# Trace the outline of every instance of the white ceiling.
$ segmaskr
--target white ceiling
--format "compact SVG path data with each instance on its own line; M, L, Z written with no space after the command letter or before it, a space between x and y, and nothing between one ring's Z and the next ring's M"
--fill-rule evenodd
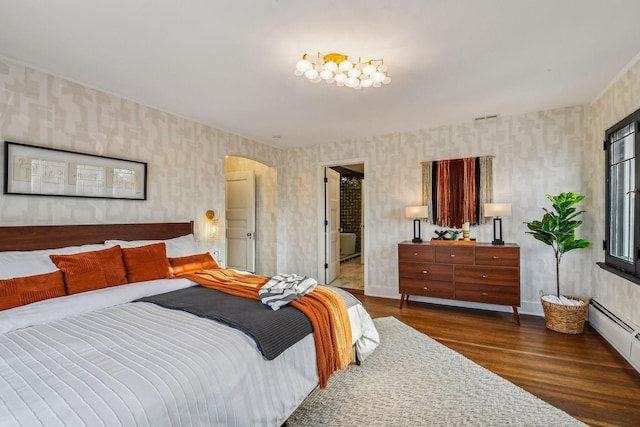
M593 100L640 51L640 0L335 0L109 0L0 0L0 56L169 112L277 147L295 147L455 123L493 114L509 115L587 103ZM304 52L339 52L355 57L384 58L392 81L389 85L357 91L323 83L313 84L293 74L296 63Z

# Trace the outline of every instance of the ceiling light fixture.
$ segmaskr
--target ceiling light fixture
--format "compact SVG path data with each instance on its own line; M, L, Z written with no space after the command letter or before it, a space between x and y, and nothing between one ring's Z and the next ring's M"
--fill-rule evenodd
M300 61L297 62L294 74L298 76L304 75L310 82L317 83L324 80L327 84L336 83L337 86L344 86L356 89L372 87L378 87L391 82L388 71L383 59L370 59L363 62L360 57L356 63L349 61L348 56L337 53L324 54L318 53L317 58L311 58L305 53Z

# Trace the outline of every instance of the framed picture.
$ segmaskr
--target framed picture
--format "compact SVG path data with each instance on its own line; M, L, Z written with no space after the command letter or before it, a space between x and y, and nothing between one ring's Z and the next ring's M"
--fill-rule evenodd
M29 145L5 141L4 172L4 194L60 196L95 198L146 200L147 174L147 163L140 162Z

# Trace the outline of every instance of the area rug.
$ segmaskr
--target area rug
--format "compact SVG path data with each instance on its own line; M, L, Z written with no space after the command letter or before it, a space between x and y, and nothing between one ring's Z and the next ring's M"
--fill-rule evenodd
M334 373L326 389L315 389L287 421L288 427L311 426L551 426L565 427L585 425L568 414L493 373L418 331L392 317L374 319L382 342L372 355L359 366L352 365L346 370Z

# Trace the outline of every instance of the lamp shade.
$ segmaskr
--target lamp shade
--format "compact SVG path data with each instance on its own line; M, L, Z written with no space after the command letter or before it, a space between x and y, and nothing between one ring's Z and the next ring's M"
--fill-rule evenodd
M408 206L405 211L407 220L408 219L417 219L428 218L428 206Z
M507 217L511 216L511 204L507 203L488 203L484 205L484 217Z

